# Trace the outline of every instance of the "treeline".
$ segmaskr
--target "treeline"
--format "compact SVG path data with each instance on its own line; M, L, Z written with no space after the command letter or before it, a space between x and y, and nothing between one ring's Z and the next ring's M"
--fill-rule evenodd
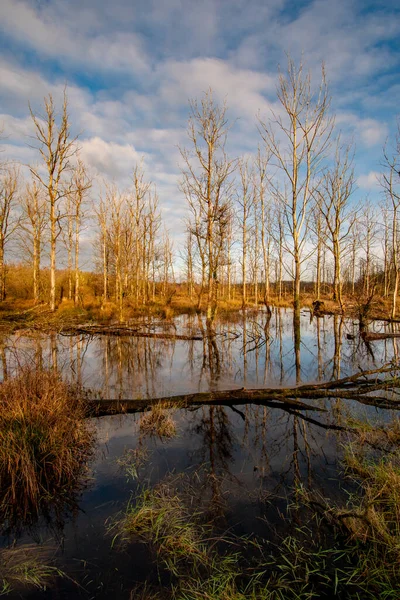
M354 170L354 146L344 141L342 133L335 128L324 68L318 86L312 86L311 75L289 58L287 71L279 76L276 101L268 119L258 119L259 145L252 156L231 160L226 151L230 128L225 105L216 104L210 89L199 101L192 102L188 131L191 146L181 150L183 165L181 187L188 203L190 215L187 221L186 276L190 295L198 281L198 305L204 292L206 296L208 320L212 322L216 312L221 283L229 299L233 281L241 280L243 307L248 302L248 286L252 286L253 300L269 304L271 281L276 295L281 298L284 279L293 281L293 305L298 318L300 313L301 280L315 280L315 296L318 300L328 281L333 298L344 311L344 294L360 292L368 302L380 281L380 294L392 297L391 315L395 317L399 283L399 265L400 139L399 130L393 152L386 146L383 153L382 172L379 181L382 191L382 201L378 207L364 199L357 204L352 197L356 186Z
M258 120L259 144L251 155L234 159L228 155L230 128L226 105L216 102L210 89L202 98L191 102L187 146L181 148L181 177L178 186L186 199L185 244L175 256L168 233L162 223L157 191L140 165L132 165L131 186L125 191L110 183L96 183L80 156L78 140L72 135L66 93L59 115L51 96L45 99L43 116L31 112L38 163L29 167L30 181L24 183L19 166L3 159L0 174L0 300L4 300L9 290L19 296L15 277L7 277L6 258L15 264L16 249L31 272L31 296L36 303L45 300L53 311L63 294L77 305L83 303L81 245L83 230L89 229L96 275L85 274L84 285L98 296L100 285L102 302L114 301L120 320L126 304L137 307L151 303L161 296L166 303L171 299L176 272L187 287L188 297L200 307L205 304L209 323L213 322L220 299L231 300L239 285L243 307L250 301L269 305L273 294L280 300L290 280L295 311L299 314L301 282L313 280L315 299L328 291L344 310L344 295L360 292L368 299L377 290L392 301L391 315L395 318L399 283L400 131L393 146L384 146L380 181L382 200L378 207L366 200L355 203L354 148L335 127L324 69L317 87L312 84L311 75L289 58L287 70L279 76L276 101L270 115ZM26 296L26 276L23 288Z
M30 108L35 134L35 141L39 159L38 164L29 166L31 178L28 183L24 182L18 165L5 161L0 166L0 301L5 300L8 288L7 281L6 250L11 257L17 250L31 270L31 296L35 303L45 300L53 312L62 296L66 297L78 305L82 303L80 254L82 234L85 229L90 229L89 240L92 247L92 258L102 276L102 298L104 303L111 299L118 305L118 315L122 320L123 298L129 298L137 306L147 303L156 296L156 283L162 283L159 293L167 296L167 284L172 272L172 245L167 232L162 228L156 188L146 179L141 164L133 168L131 188L122 191L114 184L100 184L100 197L93 198L94 181L87 167L80 158L78 140L72 136L66 92L59 116L51 95L45 99L43 115L36 115ZM26 298L26 272L24 284L19 287L14 275L25 271L21 266L8 270L14 277L8 277L13 292ZM87 293L89 278L92 283L92 293L97 291L97 278L90 278L84 277ZM43 258L47 263L43 269Z

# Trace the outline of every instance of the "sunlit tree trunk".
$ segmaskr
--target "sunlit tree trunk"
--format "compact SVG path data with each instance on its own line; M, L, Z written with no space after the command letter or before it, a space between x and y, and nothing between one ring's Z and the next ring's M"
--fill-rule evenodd
M307 239L310 201L314 193L316 182L316 176L319 170L327 148L333 124L332 120L328 117L329 99L324 69L322 68L321 82L317 94L312 90L310 73L304 75L302 63L297 68L292 59L288 58L287 73L280 76L277 93L282 115L275 115L267 122L260 121L261 134L271 156L286 179L286 187L283 193L275 183L275 193L281 198L290 242L284 247L293 257L293 304L296 318L300 319L300 292L302 263L310 256L305 256L304 249ZM284 136L284 144L280 139Z
M226 157L225 144L228 127L226 116L226 106L219 107L214 101L211 90L204 94L200 104L196 101L191 102L191 115L189 120L188 135L192 146L192 150L180 149L184 165L182 172L181 188L185 195L193 220L195 237L200 251L204 252L204 265L207 284L207 322L211 327L215 318L217 307L216 303L218 282L217 275L219 271L223 242L229 221L230 206L229 202L230 192L229 178L234 168L234 163ZM200 241L204 238L204 246Z
M260 229L263 263L264 287L264 296L263 300L265 305L268 306L270 301L270 258L271 232L272 226L270 212L271 207L267 205L266 193L267 173L267 169L269 157L261 154L259 149L256 160L255 185L260 207Z
M80 248L80 238L81 224L83 216L83 205L86 196L92 185L92 181L88 175L87 170L82 161L78 161L77 165L75 168L72 182L73 190L74 221L75 235L74 244L75 258L74 271L75 287L74 302L76 307L79 303L80 283L79 258Z
M391 157L387 148L384 149L384 164L385 170L381 178L381 184L384 190L386 197L391 202L392 218L392 224L391 231L392 235L391 244L393 271L393 275L394 279L393 284L392 303L391 316L393 320L396 315L400 273L399 254L398 224L400 201L399 171L400 169L400 125L399 123L396 141L397 143L397 150Z
M31 115L35 128L35 138L39 144L38 148L45 164L45 174L38 168L31 166L30 169L33 176L42 186L46 193L49 208L50 228L50 308L53 312L56 307L56 254L57 240L61 232L59 204L64 194L62 187L62 181L70 166L69 160L76 151L76 138L72 139L70 135L70 125L67 107L67 96L65 91L60 119L57 125L57 116L52 96L50 95L45 100L45 117L37 117L30 108Z
M0 301L4 301L6 296L6 279L5 254L5 248L8 241L15 231L19 223L19 219L15 213L17 199L18 179L18 171L13 167L6 166L2 168L4 172L0 179Z
M252 187L252 173L249 168L248 161L241 160L239 164L240 184L237 194L237 200L241 210L240 223L240 227L242 235L242 301L242 307L245 308L247 303L247 274L248 250L249 220L254 199Z

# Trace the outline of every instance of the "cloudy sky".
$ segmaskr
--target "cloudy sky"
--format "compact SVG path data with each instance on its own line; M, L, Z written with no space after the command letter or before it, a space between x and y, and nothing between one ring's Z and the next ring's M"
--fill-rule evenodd
M279 66L285 67L287 51L296 61L301 56L317 82L321 61L325 62L336 121L345 135L356 143L356 172L359 195L377 197L375 173L379 171L383 144L395 129L400 91L400 8L396 0L315 0L134 0L0 0L0 117L6 137L2 143L7 155L25 163L37 161L36 151L29 146L32 127L28 109L28 100L35 111L40 111L44 96L50 92L59 100L67 82L71 118L75 132L80 132L81 157L97 172L124 185L128 184L134 163L143 157L147 176L156 183L167 225L175 235L182 228L183 202L177 187L179 172L179 145L185 145L189 98L199 97L211 85L218 100L227 99L232 127L230 148L236 155L255 151L259 142L256 114L266 119L270 108L276 101L276 85Z

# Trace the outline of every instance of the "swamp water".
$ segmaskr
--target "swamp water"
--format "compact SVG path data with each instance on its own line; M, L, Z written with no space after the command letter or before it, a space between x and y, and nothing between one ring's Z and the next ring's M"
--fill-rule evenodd
M309 401L310 405L326 408L326 412L290 411L277 407L255 405L213 406L168 409L169 435L163 435L148 426L147 413L108 416L90 419L97 439L84 490L77 496L75 509L66 511L53 522L49 516L27 529L22 524L18 533L10 532L1 539L4 546L16 539L16 545L41 541L52 548L52 558L67 577L56 577L46 591L19 590L7 597L42 598L146 598L132 591L136 585L147 581L161 588L170 581L164 569L159 566L148 546L135 539L121 545L116 522L139 494L162 483L172 498L180 496L209 523L214 520L216 532L230 538L235 552L241 550L239 537L276 542L304 525L308 516L292 508L295 488L303 486L332 499L340 499L343 474L339 462L347 434L330 427L344 426L349 419L389 422L396 414L352 401L333 399ZM207 341L98 336L35 336L22 332L1 340L0 355L4 375L13 373L18 364L55 365L68 378L108 399L143 399L221 389L283 387L344 377L363 369L376 368L398 356L398 339L376 341L367 346L358 336L357 323L332 316L311 320L308 310L301 314L301 346L293 344L293 312L276 309L267 328L265 312L251 312L218 322L216 342L212 347ZM146 325L148 331L195 335L201 333L204 324L196 317L180 317L170 324L154 323ZM370 330L385 331L386 325L377 321Z

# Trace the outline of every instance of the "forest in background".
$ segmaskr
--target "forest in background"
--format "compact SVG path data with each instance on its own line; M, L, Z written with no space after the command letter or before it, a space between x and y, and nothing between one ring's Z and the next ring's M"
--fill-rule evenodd
M287 70L279 75L275 112L258 118L259 144L252 156L232 157L226 152L231 128L225 104L217 103L210 88L200 99L191 101L186 146L181 148L181 176L177 185L183 197L182 223L176 225L186 230L183 247L175 248L170 234L165 228L155 186L141 164L132 165L132 185L126 190L95 177L79 157L79 140L72 135L66 89L62 106L57 107L51 96L46 97L41 115L30 108L35 138L28 143L37 147L37 164L28 166L29 178L22 176L27 168L2 159L0 178L0 300L30 300L35 304L46 302L53 312L64 298L77 307L95 305L122 321L132 310L158 305L169 306L179 298L182 305L205 310L211 324L221 304L240 306L291 302L298 315L305 292L315 299L331 297L338 309L345 311L347 298L362 298L366 303L376 294L385 299L390 318L396 318L399 281L400 128L383 148L380 181L382 196L380 204L355 201L354 146L335 125L324 67L316 86L302 64L297 65L288 57ZM93 268L90 272L81 268L81 247L83 235L92 246Z

